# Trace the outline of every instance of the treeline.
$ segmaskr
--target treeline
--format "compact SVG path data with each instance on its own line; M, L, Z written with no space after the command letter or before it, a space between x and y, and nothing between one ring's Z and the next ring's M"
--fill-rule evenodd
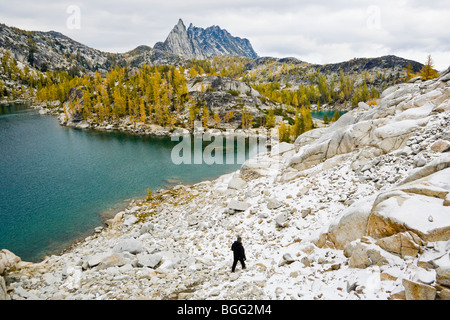
M179 120L179 116L184 110L189 98L187 87L187 81L182 67L168 66L161 66L151 67L144 64L139 70L131 72L126 68L117 67L109 72L103 77L97 72L92 76L77 77L70 80L57 82L40 89L36 95L36 99L41 102L58 100L62 103L67 102L69 106L67 112L71 114L77 113L82 114L83 118L102 124L108 121L116 121L127 116L131 122L155 123L162 126L173 128Z
M342 104L349 102L354 108L360 102L378 98L381 94L374 84L376 80L368 74L370 73L364 73L362 83L357 84L358 78L354 75L347 75L341 70L339 76L332 76L328 78L319 72L314 73L309 79L311 83L310 85L301 84L295 87L291 86L288 82L282 89L280 82L274 82L259 84L254 84L253 87L263 95L272 101L291 106L298 107L300 106L309 107L313 104L319 105L330 104Z
M240 73L243 67L243 63L237 63L243 58L227 57L223 59L216 58L209 60L191 60L188 67L176 67L171 65L149 66L144 64L140 69L132 69L117 67L104 75L96 73L92 76L74 77L70 78L64 77L51 81L44 87L36 91L36 102L59 101L61 107L65 104L69 106L63 109L68 119L75 114L81 115L84 119L95 123L102 124L127 118L130 123L156 124L171 129L177 127L192 128L196 120L201 121L204 128L216 128L221 124L233 121L240 120L240 128L247 129L266 125L264 119L256 119L245 107L240 111L229 111L221 115L217 113L212 113L204 101L191 99L187 89L187 80L198 75L217 75L233 77Z
M36 92L55 83L67 83L74 78L64 71L50 71L42 72L26 64L19 66L19 62L11 55L9 51L5 50L0 53L2 53L0 69L0 99L7 99L14 100L20 98L33 98Z
M34 96L37 102L57 101L68 119L76 114L93 123L104 124L125 119L129 123L155 124L172 129L176 127L192 128L195 120L202 121L204 128L218 127L222 124L233 121L240 121L240 127L244 129L261 127L272 128L276 126L275 117L282 116L279 131L280 140L291 142L301 134L314 128L310 110L311 105L321 106L325 104L348 104L354 107L361 101L374 101L390 83L404 81L398 73L369 72L355 73L323 73L313 67L273 62L267 65L260 65L250 71L246 68L251 59L239 57L216 57L204 60L189 59L183 66L164 65L154 66L144 64L141 68L116 67L105 74L96 73L80 77L69 71L41 71L29 66L25 62L22 66L6 51L2 51L1 63L0 98L12 99L22 95ZM244 107L240 110L229 111L220 115L211 111L204 101L191 99L187 87L188 80L200 75L214 75L233 78L246 82L262 94L261 101L269 100L278 104L275 109L264 111L264 115L256 117ZM430 58L429 67L421 73L425 79L434 75ZM31 52L27 61L32 63L33 57ZM409 78L414 75L406 69L406 73ZM339 116L338 112L331 121L336 121ZM325 123L330 121L327 117Z
M245 76L246 72L245 65L251 61L250 58L230 56L222 56L220 57L213 57L209 59L201 60L196 59L192 59L187 62L186 68L190 70L189 73L190 77L192 78L198 75L206 74L207 75L214 75L223 77L227 77L235 79L239 79Z

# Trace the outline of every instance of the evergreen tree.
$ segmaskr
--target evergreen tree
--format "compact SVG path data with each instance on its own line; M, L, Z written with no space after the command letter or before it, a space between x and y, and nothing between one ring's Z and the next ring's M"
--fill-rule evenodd
M113 95L114 107L112 110L113 112L113 116L119 119L126 114L127 106L127 101L118 88L117 88L113 91Z
M297 113L295 117L295 120L293 126L292 125L290 129L291 130L290 134L293 141L294 140L303 133L305 132L305 119L304 121L303 116L300 112L300 114Z
M145 104L143 100L144 99L140 99L139 107L140 121L145 123L147 119L146 112Z
M431 58L431 55L428 55L426 63L423 67L420 72L421 78L424 81L436 78L440 75L439 74L434 68L433 62Z
M335 111L331 120L332 122L336 122L340 117L340 115L338 111Z
M189 109L189 122L191 127L195 126L194 125L194 122L197 118L198 112L199 114L199 109L197 105L193 103L192 103Z
M271 128L275 127L275 119L276 121L274 110L270 108L266 116L266 126L267 128Z
M234 112L232 111L227 111L225 115L225 122L229 123L234 117Z
M206 106L203 107L202 118L202 124L205 129L207 129L209 126L209 112Z
M152 192L150 188L147 188L147 192L146 201L148 201L152 200L153 196L152 197Z
M244 107L242 111L242 116L241 120L242 125L242 129L247 129L254 124L254 120L253 122L254 117L253 114L252 114Z
M413 68L411 64L412 63L408 63L406 68L405 70L407 74L406 77L406 81L408 81L414 77L415 76L413 72Z
M213 116L213 122L214 128L217 128L220 124L222 121L221 117L220 116L216 111Z
M301 107L300 110L301 117L304 124L304 129L302 133L305 132L306 132L314 128L314 124L313 122L311 113L309 108L303 107Z
M282 121L278 129L278 137L280 142L286 142L290 143L291 142L290 133L290 126L285 124L285 123L286 122Z

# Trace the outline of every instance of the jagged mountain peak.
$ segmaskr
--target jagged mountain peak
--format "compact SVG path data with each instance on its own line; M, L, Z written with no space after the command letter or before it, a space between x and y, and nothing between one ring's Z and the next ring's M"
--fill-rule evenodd
M243 56L252 58L256 58L257 54L253 49L248 39L244 39L232 36L227 30L223 29L216 25L205 28L197 27L190 23L187 30L182 19L179 19L178 23L173 28L164 42L159 42L155 44L154 49L165 51L187 58L192 58L203 59L214 56L230 55Z
M177 28L181 28L186 30L185 24L184 23L182 19L180 18L176 26L174 27Z

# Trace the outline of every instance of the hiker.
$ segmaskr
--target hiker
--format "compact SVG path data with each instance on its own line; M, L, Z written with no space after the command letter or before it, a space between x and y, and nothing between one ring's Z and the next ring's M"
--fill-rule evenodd
M236 241L232 244L231 249L233 251L233 255L234 259L232 267L232 272L236 272L235 271L236 266L237 264L239 260L241 264L243 269L247 269L246 268L244 261L246 260L244 247L242 245L242 238L239 236Z

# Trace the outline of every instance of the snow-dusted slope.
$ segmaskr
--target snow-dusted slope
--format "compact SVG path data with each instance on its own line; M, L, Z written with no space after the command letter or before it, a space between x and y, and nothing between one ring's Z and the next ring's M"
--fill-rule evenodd
M158 195L150 202L136 202L108 222L107 226L61 255L47 257L42 263L34 264L19 262L3 251L3 266L19 268L8 292L12 299L164 299L168 298L197 299L449 299L450 197L449 173L450 75L450 68L439 79L398 85L385 90L377 106L372 107L362 104L328 128L314 130L299 137L294 145L281 144L278 148L245 163L240 171L189 187L179 186ZM242 236L247 258L247 269L231 273L232 255L230 246L238 235Z

